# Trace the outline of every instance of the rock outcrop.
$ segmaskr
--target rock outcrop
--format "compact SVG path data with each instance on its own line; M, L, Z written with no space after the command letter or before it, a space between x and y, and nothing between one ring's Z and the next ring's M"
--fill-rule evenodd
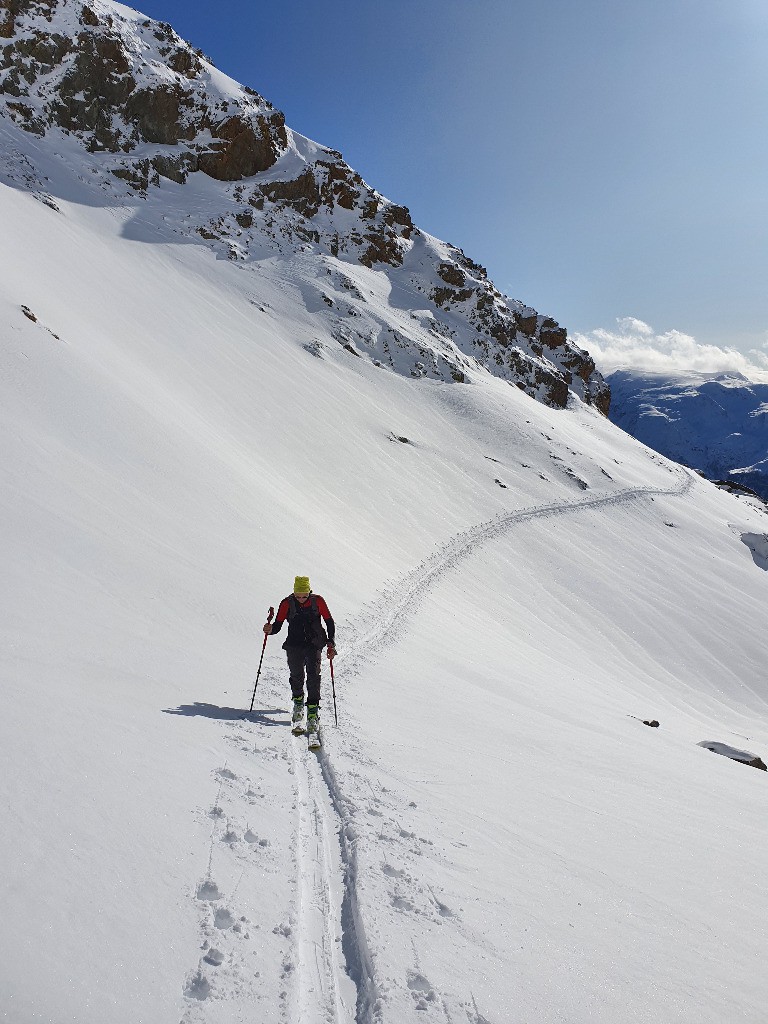
M708 741L701 741L698 745L705 748L710 751L729 758L743 764L757 768L763 771L768 771L768 767L760 757L751 752L732 747L731 745L720 742L706 740Z

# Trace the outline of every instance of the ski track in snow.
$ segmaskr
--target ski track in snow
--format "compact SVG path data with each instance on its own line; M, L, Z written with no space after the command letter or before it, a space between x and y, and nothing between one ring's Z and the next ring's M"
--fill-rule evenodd
M319 757L307 750L305 737L292 737L298 809L297 837L298 893L298 965L294 1019L305 1024L349 1024L359 1019L356 1012L357 986L347 972L344 956L343 906L345 899L343 879L347 877L339 842L332 830L332 819L328 805L329 790L323 788L323 777L310 761Z
M282 974L290 979L291 992L282 1009L282 1018L294 1024L376 1024L383 1020L387 987L376 975L375 958L369 946L360 905L354 805L344 794L325 745L319 752L308 751L305 737L288 736L291 751L287 756L293 780L296 810L295 859L296 865L295 912L281 934L289 941ZM416 567L385 588L347 629L348 645L335 664L343 663L346 675L357 675L384 645L394 643L407 627L408 620L433 584L478 548L525 521L614 506L655 496L683 495L693 487L694 476L680 468L676 485L670 488L628 488L614 493L575 501L564 501L508 512L456 534ZM237 983L235 996L252 1005L262 997L256 978L248 978L244 959L211 944L215 936L220 940L236 917L212 881L210 864L208 874L197 886L196 899L216 911L202 911L203 953L200 964L187 978L185 990L187 1009L183 1022L206 1022L205 1003L213 992L207 973L211 964L221 977L224 961ZM426 999L449 1021L452 1014L418 969L411 972L405 982L418 1009L427 1009ZM267 668L262 677L260 695L279 702L285 686L280 672ZM219 770L219 797L211 812L215 835L222 788L231 789L238 779L225 767ZM226 738L240 747L251 728L246 712L235 733ZM483 1020L471 995L462 1008L468 1020ZM354 744L349 749L354 761L363 762L363 751ZM431 894L439 910L448 910ZM276 747L263 750L278 757ZM249 786L243 799L254 793Z
M534 518L545 518L592 509L614 506L645 498L686 494L693 485L695 477L682 467L676 470L678 482L673 488L628 488L611 494L574 501L563 501L508 512L459 533L439 546L433 554L382 591L347 629L349 639L344 652L337 657L336 663L342 663L348 676L356 676L385 644L392 644L407 627L408 619L434 582L485 543L500 536L518 524Z

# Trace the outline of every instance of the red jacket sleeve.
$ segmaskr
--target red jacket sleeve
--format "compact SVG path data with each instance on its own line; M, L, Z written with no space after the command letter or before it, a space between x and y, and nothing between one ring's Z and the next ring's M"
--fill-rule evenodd
M283 622L287 619L289 607L288 603L288 599L283 599L279 606L276 618L272 626L272 634L279 632L281 630Z
M330 644L334 644L335 640L335 624L325 601L321 596L316 595L317 609L319 613L326 622L328 638Z

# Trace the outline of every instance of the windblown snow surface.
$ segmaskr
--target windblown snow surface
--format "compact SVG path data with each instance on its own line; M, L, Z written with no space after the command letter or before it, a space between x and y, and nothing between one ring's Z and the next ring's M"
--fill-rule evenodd
M766 1021L768 777L700 747L708 739L768 757L765 609L768 578L740 537L768 535L766 514L654 454L575 399L568 411L553 411L479 369L466 385L409 380L341 348L300 298L327 266L275 254L238 266L200 245L175 243L163 225L168 204L204 205L214 183L196 174L184 188L165 183L146 200L94 202L65 149L49 158L47 196L0 184L0 473L2 692L0 1012L11 1024L230 1024L397 1024L408 1021L495 1024ZM269 640L252 715L248 714L267 609L290 591L296 573L308 574L337 619L337 729L326 667L319 756L290 734L287 675L279 636ZM392 315L385 275L345 263L344 271L381 315Z

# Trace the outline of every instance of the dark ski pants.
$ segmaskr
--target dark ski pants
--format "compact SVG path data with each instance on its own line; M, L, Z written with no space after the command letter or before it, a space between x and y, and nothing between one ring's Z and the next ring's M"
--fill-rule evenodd
M290 675L290 682L292 694L294 698L304 697L305 671L306 673L307 703L317 705L320 701L321 659L322 650L312 646L304 645L287 647L286 652Z

